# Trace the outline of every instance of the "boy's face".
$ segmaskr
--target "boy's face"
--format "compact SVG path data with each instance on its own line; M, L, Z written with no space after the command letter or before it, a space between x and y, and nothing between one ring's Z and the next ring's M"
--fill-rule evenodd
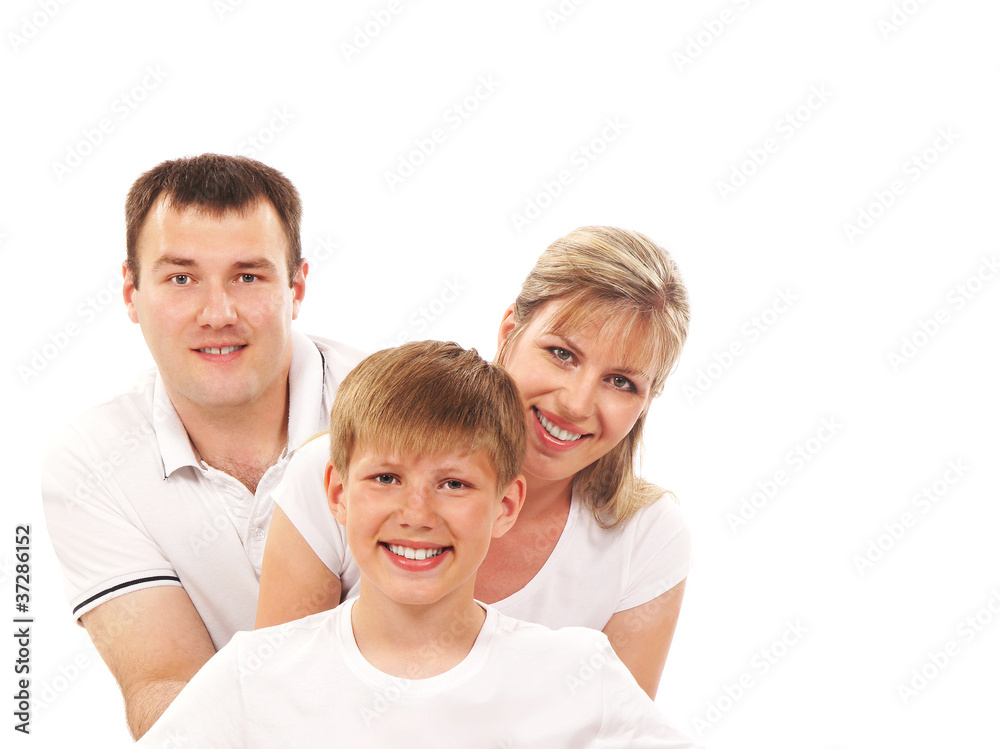
M426 456L400 455L389 449L356 447L351 459L348 479L344 482L332 466L327 467L327 490L331 509L339 522L346 526L349 546L364 578L396 603L423 605L436 603L447 597L467 595L471 601L476 572L485 557L492 538L502 536L513 524L524 498L524 480L519 476L499 499L495 471L490 457L483 451L470 454L457 452Z

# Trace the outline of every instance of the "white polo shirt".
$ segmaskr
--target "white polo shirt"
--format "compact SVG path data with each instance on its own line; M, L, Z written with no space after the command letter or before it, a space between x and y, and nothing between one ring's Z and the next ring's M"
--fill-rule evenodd
M43 462L42 497L49 534L63 570L66 591L76 619L102 603L135 590L166 585L183 586L201 616L217 650L238 631L254 628L263 547L274 504L271 495L295 450L316 433L328 428L329 413L337 385L364 355L348 346L293 332L293 352L289 375L288 445L278 460L262 477L254 494L228 474L200 461L155 369L140 378L133 388L76 418L56 436Z

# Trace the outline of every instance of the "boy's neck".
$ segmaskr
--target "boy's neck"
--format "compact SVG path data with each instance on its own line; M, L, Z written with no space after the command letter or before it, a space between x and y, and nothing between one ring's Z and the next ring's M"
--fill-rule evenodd
M386 597L362 576L359 595L352 608L351 619L355 640L362 655L373 667L392 676L409 679L423 679L439 675L458 665L469 654L485 622L486 612L473 598L474 580L440 601L429 605L415 605L401 604Z

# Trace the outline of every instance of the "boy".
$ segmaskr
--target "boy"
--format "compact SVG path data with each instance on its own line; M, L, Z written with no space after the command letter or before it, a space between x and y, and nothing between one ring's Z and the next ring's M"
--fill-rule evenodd
M475 574L491 542L512 527L524 500L525 484L519 473L525 450L525 427L519 394L504 370L453 344L424 341L376 353L359 364L342 382L331 413L331 462L325 478L330 509L346 529L348 544L362 574L358 597L333 610L273 628L239 634L200 671L139 745L150 747L200 746L489 747L691 747L690 742L667 723L614 654L604 634L583 628L552 630L503 616L473 600Z

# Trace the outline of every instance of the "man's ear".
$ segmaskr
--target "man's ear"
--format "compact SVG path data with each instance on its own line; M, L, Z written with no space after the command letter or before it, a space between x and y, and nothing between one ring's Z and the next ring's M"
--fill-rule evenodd
M124 301L126 305L128 317L134 323L138 323L139 319L134 300L134 296L137 290L135 281L127 263L123 262L122 266L123 282L123 287L122 292Z
M292 280L293 299L292 316L293 320L297 319L301 303L304 297L306 285L305 281L309 270L308 261L302 260L296 273Z
M347 500L346 489L337 469L331 463L327 462L324 479L328 502L330 510L339 523L346 526L347 508L346 504Z
M505 534L513 525L522 507L526 494L526 482L523 475L518 475L506 489L500 501L497 515L494 520L492 538L498 538Z
M517 322L514 315L515 305L511 304L505 311L502 319L498 333L497 350L499 352L513 331L517 326Z

